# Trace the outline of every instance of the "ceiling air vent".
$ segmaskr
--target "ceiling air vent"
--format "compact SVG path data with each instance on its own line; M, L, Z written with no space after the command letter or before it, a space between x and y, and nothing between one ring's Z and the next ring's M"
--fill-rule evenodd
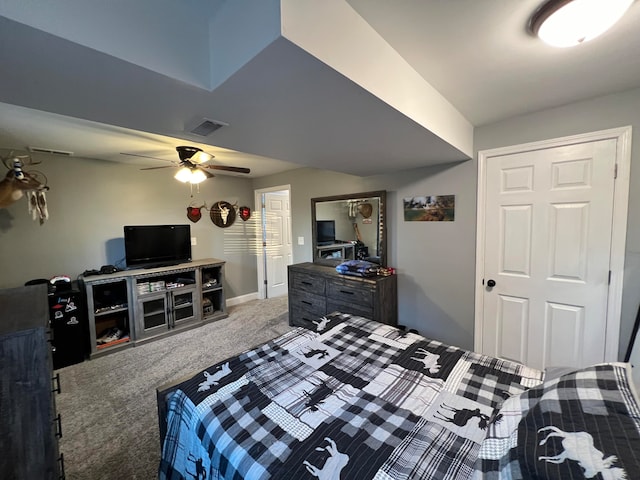
M205 119L189 131L192 133L201 136L207 136L222 127L229 125L223 122Z
M72 156L73 152L54 149L38 147L31 147L31 146L27 149L32 153L42 153L55 155L62 156Z

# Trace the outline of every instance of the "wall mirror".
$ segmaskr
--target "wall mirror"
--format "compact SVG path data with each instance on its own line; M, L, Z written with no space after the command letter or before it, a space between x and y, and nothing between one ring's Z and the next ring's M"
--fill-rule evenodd
M336 266L346 260L355 259L365 260L386 266L386 190L315 198L311 198L313 263Z

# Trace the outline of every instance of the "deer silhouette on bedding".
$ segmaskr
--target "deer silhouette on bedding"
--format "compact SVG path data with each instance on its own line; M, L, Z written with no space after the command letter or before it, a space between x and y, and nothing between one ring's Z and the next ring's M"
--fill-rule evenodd
M548 439L556 437L561 438L562 452L553 456L539 456L538 461L543 460L550 463L559 464L567 460L576 461L584 471L584 478L595 478L599 472L604 480L623 480L627 478L625 470L621 468L612 466L618 460L616 456L612 455L605 458L604 453L595 448L593 438L588 432L565 432L554 426L547 426L538 430L538 433L545 432L551 432L539 442L540 446L545 445Z
M486 429L491 420L490 416L482 413L479 408L472 410L463 408L461 409L457 409L443 403L440 408L444 410L445 412L436 411L434 414L434 418L450 423L452 423L460 427L466 426L469 421L473 418L479 418L478 427L482 430ZM447 412L453 412L453 417L445 416Z
M338 451L336 443L331 439L327 437L324 439L329 445L325 447L316 447L316 451L326 451L330 454L322 468L316 467L306 460L303 463L309 472L320 480L340 480L342 469L349 463L349 456Z

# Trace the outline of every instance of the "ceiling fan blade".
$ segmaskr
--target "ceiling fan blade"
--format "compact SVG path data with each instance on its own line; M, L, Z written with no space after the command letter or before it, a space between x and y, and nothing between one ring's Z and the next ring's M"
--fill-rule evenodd
M145 158L163 161L166 162L171 160L168 160L157 157L141 154L122 152L120 152L121 155L137 157Z
M250 168L220 165L213 165L201 163L215 158L214 155L207 153L196 147L180 146L176 148L181 162L177 162L148 155L133 153L121 152L122 155L145 158L171 163L174 165L166 165L141 168L141 170L152 170L164 168L168 168L174 166L181 166L191 168L192 170L197 168L202 170L208 178L215 176L211 173L206 171L205 169L233 172L233 173L250 174Z
M171 165L163 165L165 166L149 167L142 168L139 170L151 170L167 168L172 168L175 166Z
M250 169L249 168L241 167L227 166L219 165L198 165L201 167L217 170L227 171L237 173L249 174L250 173Z

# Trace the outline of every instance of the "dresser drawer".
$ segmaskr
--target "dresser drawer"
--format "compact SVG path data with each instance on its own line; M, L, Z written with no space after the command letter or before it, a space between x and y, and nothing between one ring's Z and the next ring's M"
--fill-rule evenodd
M289 309L290 323L291 326L298 326L306 328L313 331L316 331L321 318L325 314L318 314L294 307Z
M391 325L397 325L397 276L362 278L339 274L333 267L308 263L288 266L289 318L289 325L307 327L315 332L322 316L337 311L363 317Z
M371 308L373 308L373 301L374 295L373 290L368 284L360 282L354 282L348 283L332 279L327 281L327 299L348 304L352 303Z
M294 309L306 312L310 315L314 315L320 317L326 313L326 302L325 297L312 294L305 292L295 291L297 292L291 292L289 298L289 309Z
M300 290L321 296L325 296L325 278L321 277L322 276L308 274L297 272L292 272L290 288L294 290Z
M351 302L352 303L345 303L331 300L327 300L327 313L332 313L338 311L338 312L361 316L370 319L374 319L374 314L373 307L369 307Z

